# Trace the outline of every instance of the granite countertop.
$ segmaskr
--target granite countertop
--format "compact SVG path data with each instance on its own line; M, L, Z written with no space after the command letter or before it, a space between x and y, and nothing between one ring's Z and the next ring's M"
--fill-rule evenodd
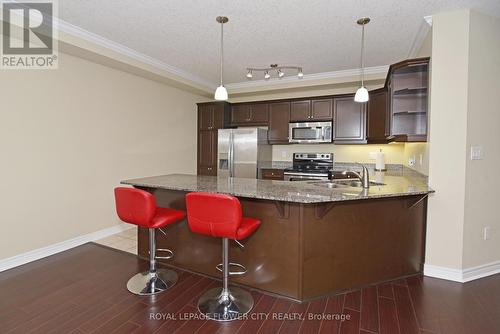
M170 190L208 192L228 194L240 197L311 204L340 201L357 200L387 197L395 197L427 194L434 191L427 185L427 178L419 174L407 174L402 170L399 174L394 172L389 173L381 172L369 174L372 181L384 183L383 187L373 185L367 190L356 187L344 187L331 189L317 185L317 181L305 181L301 182L281 181L240 178L233 178L210 176L203 176L184 174L175 174L156 176L122 181L121 183L141 187L166 189Z

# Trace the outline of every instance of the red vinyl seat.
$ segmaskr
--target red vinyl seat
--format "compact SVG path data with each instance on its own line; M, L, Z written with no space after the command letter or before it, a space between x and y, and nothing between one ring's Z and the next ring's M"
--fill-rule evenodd
M229 287L229 275L243 275L248 271L243 265L229 261L229 240L239 240L247 238L254 233L261 223L258 219L243 217L240 201L236 198L228 195L200 192L202 193L190 193L186 195L186 203L188 224L192 232L214 237L222 238L222 263L215 267L222 272L222 278L223 286L214 288L207 291L198 299L198 310L209 319L220 321L229 321L238 319L252 309L254 302L250 293L238 287ZM229 270L231 265L243 270L237 272ZM255 268L250 269L255 272Z
M156 202L152 194L143 190L132 188L118 187L114 189L116 209L118 215L121 220L127 223L136 225L149 230L149 260L150 266L148 271L142 272L135 275L127 281L127 287L130 292L140 295L153 295L164 291L171 287L176 283L178 276L175 272L169 269L161 268L156 268L156 258L167 259L173 257L173 252L168 249L156 248L156 239L155 230L182 220L186 217L186 213L180 210L176 210L169 208L160 208L156 206ZM171 254L171 256L156 257L156 251L162 251Z
M248 237L259 227L260 223L258 219L243 217L240 202L236 197L221 194L205 193L190 193L186 195L186 204L188 215L188 223L190 228L193 232L214 237L226 238L238 240L244 239Z
M122 221L142 227L147 228L161 228L184 219L187 214L183 211L167 208L161 208L157 207L154 197L151 193L139 189L122 187L118 187L114 189L115 194L116 210L119 217Z

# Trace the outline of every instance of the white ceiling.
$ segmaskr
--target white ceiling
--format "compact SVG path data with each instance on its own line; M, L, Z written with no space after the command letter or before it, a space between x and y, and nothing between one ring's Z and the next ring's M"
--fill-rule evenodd
M220 27L214 19L219 15L229 16L229 23L225 25L225 83L245 82L245 68L249 66L263 66L273 63L303 66L305 74L319 73L359 68L360 38L360 29L355 22L358 17L369 16L372 20L366 29L366 67L391 64L407 57L425 16L460 8L471 8L500 17L500 0L330 0L282 0L276 1L254 0L105 0L60 0L59 17L71 24L137 51L214 85L218 82Z

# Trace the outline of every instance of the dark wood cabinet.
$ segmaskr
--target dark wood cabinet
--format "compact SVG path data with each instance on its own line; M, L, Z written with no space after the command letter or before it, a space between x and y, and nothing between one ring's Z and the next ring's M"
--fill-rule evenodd
M269 107L268 103L261 103L257 104L251 104L250 107L250 121L252 124L259 125L267 125L269 117Z
M331 99L320 99L316 100L312 100L311 103L311 119L315 121L330 121L332 120L333 112L333 100Z
M310 121L331 121L333 114L332 99L315 99L311 100L302 100L292 101L291 104L290 120L293 122Z
M232 105L231 112L231 125L238 126L252 126L267 125L269 116L268 103L253 103L251 104L244 103L240 104L236 104Z
M310 120L311 116L311 101L309 100L302 100L298 101L292 101L291 103L290 120L293 122L306 121Z
M388 110L389 118L389 135L387 138L392 141L415 142L427 140L428 104L428 86L429 58L419 58L407 60L391 65L386 82L386 87L388 88L389 100Z
M388 143L387 135L389 135L388 104L388 91L387 87L384 87L370 92L369 99L367 106L367 143L372 144L381 144Z
M250 121L250 106L245 104L241 104L243 105L236 105L232 106L231 115L231 123L234 124L241 124Z
M289 133L290 111L291 107L290 102L279 102L275 103L269 103L269 113L268 136L268 140L270 144L285 144L289 143Z
M216 167L217 143L217 131L211 130L200 130L198 133L198 143L199 147L198 154L198 166L205 169L210 170L210 168Z
M268 169L262 169L261 172L261 178L267 180L284 180L284 170L282 169L278 169L270 168Z
M226 120L229 116L229 104L213 102L214 103L202 103L198 104L198 144L197 169L199 175L217 175L217 146L218 130L225 127Z
M334 143L339 144L353 144L366 143L366 134L365 130L366 126L366 103L358 103L354 101L354 95L346 95L348 96L338 97L333 99L334 109L334 119L333 124L334 128L333 139Z

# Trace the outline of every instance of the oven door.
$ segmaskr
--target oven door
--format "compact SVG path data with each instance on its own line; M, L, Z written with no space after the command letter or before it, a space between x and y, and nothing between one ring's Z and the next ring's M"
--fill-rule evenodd
M309 123L289 123L289 143L316 143L331 142L332 138L332 122L313 122Z

